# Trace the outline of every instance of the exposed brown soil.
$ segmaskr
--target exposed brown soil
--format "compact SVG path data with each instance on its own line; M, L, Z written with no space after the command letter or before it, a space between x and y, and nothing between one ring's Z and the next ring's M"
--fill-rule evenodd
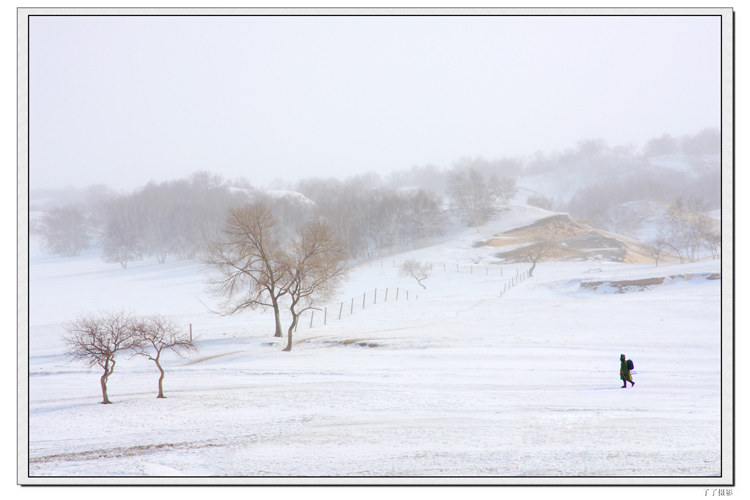
M624 293L625 291L629 291L633 289L644 290L648 287L662 284L666 278L662 277L657 277L655 278L647 278L638 280L620 281L601 281L581 282L581 287L587 289L596 290L603 285L617 288L617 293Z
M592 229L588 226L584 226L575 222L566 214L557 215L541 219L530 225L504 232L483 243L484 245L494 247L500 247L514 245L536 241L556 240L568 238L581 235Z
M642 291L662 284L668 280L674 280L681 279L688 281L696 277L701 277L710 280L721 280L721 273L704 273L702 274L692 274L674 275L667 277L657 277L634 280L608 281L581 281L581 288L596 290L602 286L606 286L616 288L618 293L623 293L631 291Z
M501 247L526 244L525 247L495 254L499 257L512 262L529 262L528 254L535 246L529 247L528 244L544 244L544 255L541 261L600 260L633 263L653 263L654 259L649 254L646 245L636 240L593 228L584 221L574 221L566 214L560 214L541 219L530 225L508 231L495 236L488 241L480 242L477 246ZM670 259L662 257L664 261Z

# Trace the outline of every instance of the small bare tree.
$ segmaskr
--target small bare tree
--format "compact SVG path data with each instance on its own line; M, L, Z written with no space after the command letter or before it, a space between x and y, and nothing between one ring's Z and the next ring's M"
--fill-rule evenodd
M668 242L661 238L657 238L645 244L649 255L654 258L656 267L658 267L659 259L666 253L666 249L668 246Z
M116 363L116 356L120 353L131 350L138 344L139 340L136 334L135 321L132 314L121 312L105 312L98 315L83 315L65 325L66 333L63 337L67 352L73 360L80 360L91 368L96 364L104 370L100 380L103 400L101 404L111 404L107 392L107 383L114 370Z
M497 195L503 204L504 208L508 208L511 200L515 197L518 192L517 182L512 178L506 177L497 181Z
M448 193L452 207L467 223L474 226L479 232L479 226L489 220L496 211L496 201L498 197L498 179L492 175L488 180L478 171L474 167L466 170L456 169L450 173L448 179Z
M550 244L549 240L527 247L527 252L520 257L526 261L532 263L532 267L529 270L529 277L533 277L533 273L538 261L542 261L552 255L547 250Z
M273 308L275 320L275 337L282 337L279 302L282 296L286 295L288 282L283 263L284 253L278 240L273 233L275 221L268 207L261 202L229 210L224 230L225 240L211 244L204 259L204 263L215 272L209 282L209 288L215 296L223 298L225 302L220 314L231 315L248 309L263 308Z
M713 261L721 257L721 246L722 240L720 231L712 231L711 230L703 232L702 234L705 243L711 251Z
M289 281L288 288L289 308L292 318L288 331L288 343L284 351L291 351L293 334L300 316L304 311L316 308L317 303L329 300L335 293L346 278L348 274L346 245L336 236L328 225L321 221L315 221L297 230L297 235L285 257L285 268Z
M422 264L418 259L409 259L404 262L399 271L400 276L409 276L415 279L420 286L424 289L427 287L421 282L430 276L431 267L428 263Z
M160 374L158 385L158 398L165 398L163 391L163 380L165 376L165 372L161 364L161 354L166 351L171 351L179 356L191 352L196 352L197 348L191 338L183 332L176 323L160 315L155 315L136 320L136 331L138 342L134 346L135 353L155 362Z

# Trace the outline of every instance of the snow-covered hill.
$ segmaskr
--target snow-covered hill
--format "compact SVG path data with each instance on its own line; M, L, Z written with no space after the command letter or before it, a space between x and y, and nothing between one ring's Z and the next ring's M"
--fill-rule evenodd
M34 477L83 478L212 477L214 481L323 477L329 482L352 477L453 478L457 477L510 478L515 483L552 477L597 477L615 483L629 477L656 476L677 483L721 473L721 352L720 261L662 265L609 262L540 262L532 278L521 279L529 264L503 262L487 241L509 231L522 229L554 214L521 205L478 228L456 229L434 246L357 266L338 297L325 308L302 318L292 352L281 352L286 340L273 338L273 315L259 312L227 317L213 315L202 269L195 262L135 262L126 269L102 263L95 251L65 260L39 253L37 237L32 237L29 276L29 468ZM100 405L99 372L67 361L60 338L64 322L84 312L104 309L163 314L193 328L200 351L189 358L166 358L165 399L156 399L157 370L148 360L121 358L108 386L113 405ZM409 257L434 264L425 289L397 272L401 262ZM635 388L620 389L619 357L622 352L635 361ZM646 280L647 286L617 286Z

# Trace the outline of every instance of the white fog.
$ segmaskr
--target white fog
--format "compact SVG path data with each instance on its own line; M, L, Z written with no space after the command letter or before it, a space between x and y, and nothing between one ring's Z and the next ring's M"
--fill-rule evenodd
M29 414L19 481L35 484L96 483L259 484L394 484L591 484L733 485L726 434L731 328L722 330L722 315L731 312L733 206L726 193L729 130L722 128L722 29L726 15L416 16L161 16L31 15L29 25L28 293L27 380L19 381Z

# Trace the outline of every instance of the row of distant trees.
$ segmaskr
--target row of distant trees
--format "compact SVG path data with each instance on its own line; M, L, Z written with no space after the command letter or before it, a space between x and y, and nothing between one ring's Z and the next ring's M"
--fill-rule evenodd
M94 245L100 247L104 262L119 263L124 268L132 262L154 255L161 264L171 255L179 260L190 259L205 251L209 243L218 237L228 208L245 202L245 196L229 188L220 177L198 171L189 178L157 184L152 182L130 194L119 195L106 193L87 203L77 203L51 208L43 213L39 225L43 248L62 257L75 256Z
M307 178L292 185L278 186L301 193L314 204L286 196L277 197L254 188L245 180L230 182L205 172L198 172L187 178L158 184L153 182L129 194L100 193L89 203L68 204L46 210L38 223L44 248L63 257L74 256L93 245L99 247L106 262L120 263L124 269L131 262L153 256L161 263L171 256L177 259L191 259L205 253L209 242L216 238L229 209L252 201L265 201L281 226L290 234L311 216L322 217L345 243L351 258L364 259L427 245L444 232L452 216L471 226L478 226L503 209L518 192L516 180L519 175L545 172L554 169L568 170L585 185L567 199L550 199L538 194L526 199L529 204L552 210L569 212L574 218L585 219L594 225L601 225L603 214L612 207L631 200L649 199L667 203L680 197L705 199L712 208L720 203L720 170L708 169L702 174L652 169L648 157L671 153L710 154L717 153L720 143L717 130L707 129L695 135L676 139L666 135L653 139L639 152L632 146L609 147L601 140L579 141L574 148L549 155L538 153L528 158L505 158L497 160L463 158L447 170L430 165L394 172L384 179L374 172L344 180Z
M428 245L444 231L447 220L442 197L427 189L402 189L380 185L373 186L368 177L354 177L342 182L336 179L304 179L291 188L314 203L314 209L308 206L298 207L307 213L311 211L326 221L332 229L345 243L351 258L366 259L385 253L399 252ZM279 214L278 201L270 205L275 215ZM279 220L280 224L287 225L285 220Z
M277 221L278 230L290 235L300 226L307 224L311 218L323 218L346 244L350 258L367 258L386 252L395 252L425 246L444 231L446 220L443 198L426 189L402 190L386 186L374 188L355 179L349 182L309 179L300 183L298 192L306 195L309 199L280 192L235 187L216 176L198 173L187 179L161 183L152 182L130 194L110 195L88 204L73 204L46 209L39 222L43 248L62 257L75 256L93 246L100 248L104 262L119 263L125 269L129 263L153 256L162 264L171 256L178 260L193 259L206 253L210 243L217 239L230 209L252 202L261 201L267 205Z

